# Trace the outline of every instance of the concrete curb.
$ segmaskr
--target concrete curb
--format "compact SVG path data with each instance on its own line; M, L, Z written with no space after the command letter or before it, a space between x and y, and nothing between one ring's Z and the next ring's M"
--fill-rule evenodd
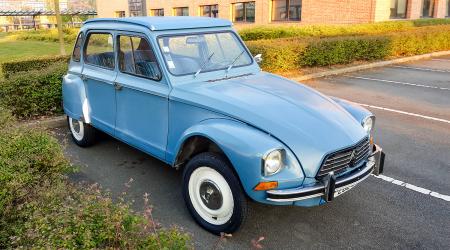
M26 121L23 125L28 127L37 128L35 127L49 128L49 129L62 127L66 125L66 116L62 115L62 116L55 117L39 120L27 122Z
M450 55L450 51L441 51L432 53L402 58L385 61L371 63L350 67L322 72L305 75L297 77L291 77L292 80L297 81L303 81L318 78L342 74L354 72L362 70L375 68L395 64L411 61L419 60L434 57L441 56Z

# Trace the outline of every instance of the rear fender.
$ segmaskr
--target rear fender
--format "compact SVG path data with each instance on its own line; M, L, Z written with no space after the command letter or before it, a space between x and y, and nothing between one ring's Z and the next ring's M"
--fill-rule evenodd
M89 104L88 100L86 96L86 91L84 82L79 75L69 73L64 76L62 86L63 105L64 111L67 115L75 119L81 120L87 123L90 123L90 111Z

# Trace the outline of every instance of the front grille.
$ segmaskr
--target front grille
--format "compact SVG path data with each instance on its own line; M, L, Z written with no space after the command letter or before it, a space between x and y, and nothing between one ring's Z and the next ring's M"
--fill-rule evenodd
M339 173L343 171L347 168L356 166L367 159L370 153L370 143L368 138L365 138L359 142L354 146L329 154L325 159L323 163L317 176L321 177L332 171Z

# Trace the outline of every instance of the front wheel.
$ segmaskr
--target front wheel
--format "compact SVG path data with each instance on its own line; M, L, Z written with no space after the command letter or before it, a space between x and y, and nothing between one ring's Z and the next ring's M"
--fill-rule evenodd
M73 140L77 145L82 147L86 147L90 146L94 144L96 140L96 132L95 128L87 124L82 121L71 118L73 117L68 117L67 120L68 124L71 134Z
M201 153L190 160L184 169L183 178L183 196L189 211L198 224L207 230L218 235L221 233L232 233L239 229L245 218L247 213L247 199L242 190L239 181L225 159L219 155L211 153Z

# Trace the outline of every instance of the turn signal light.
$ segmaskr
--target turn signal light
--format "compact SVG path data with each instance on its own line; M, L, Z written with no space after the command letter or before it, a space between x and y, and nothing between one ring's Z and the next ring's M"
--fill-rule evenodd
M254 189L256 191L263 191L277 188L278 186L278 182L274 181L270 181L272 182L261 182L256 185Z
M370 145L373 145L374 143L374 141L373 136L370 136Z

